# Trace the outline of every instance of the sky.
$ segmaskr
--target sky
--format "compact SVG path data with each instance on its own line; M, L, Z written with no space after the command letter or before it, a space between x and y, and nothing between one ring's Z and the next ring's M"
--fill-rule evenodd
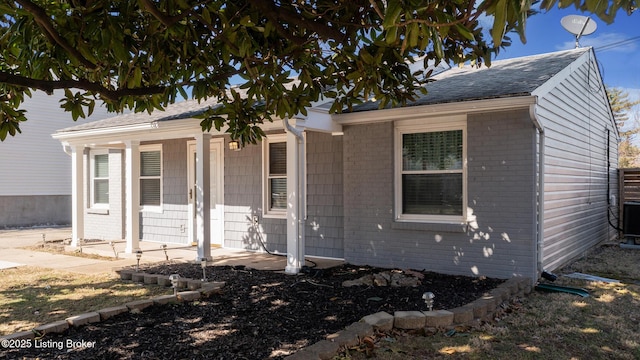
M500 52L496 59L505 59L523 56L550 52L575 48L575 36L562 27L561 20L564 16L573 15L590 16L591 21L595 21L597 27L594 33L580 38L579 42L581 46L590 46L594 48L604 82L607 87L619 87L624 89L629 93L631 98L640 98L640 9L629 16L624 11L620 11L612 24L608 24L595 16L588 13L583 13L571 6L565 9L556 8L534 15L528 19L526 30L527 43L523 44L517 35L511 33L512 45Z

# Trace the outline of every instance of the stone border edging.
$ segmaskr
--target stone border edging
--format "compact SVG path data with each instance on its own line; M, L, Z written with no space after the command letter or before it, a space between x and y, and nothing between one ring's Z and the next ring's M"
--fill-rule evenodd
M325 360L333 358L341 348L355 346L366 336L372 336L376 330L383 331L388 331L394 328L405 330L410 330L424 328L452 327L460 325L468 325L478 321L490 319L501 304L515 296L522 296L530 293L533 289L531 279L522 277L514 277L504 282L484 296L468 304L449 310L419 311L397 311L392 315L385 312L380 312L363 317L359 322L355 322L339 332L329 335L326 339L304 348L285 358L287 360Z
M7 335L0 336L0 340L30 340L52 333L63 333L71 327L77 327L92 323L101 322L119 314L128 312L135 313L140 312L149 306L166 304L171 303L190 302L209 297L212 295L221 291L225 284L224 282L206 282L185 278L181 278L181 282L178 283L178 288L185 290L177 292L175 295L164 295L158 296L148 299L136 300L128 302L122 305L102 309L95 311L69 317L65 319L42 325L36 327L31 330L22 331ZM142 273L128 270L121 270L116 272L118 272L122 280L132 280L136 282L147 284L156 284L162 286L170 286L169 276Z
M449 310L417 311L396 311L393 315L383 312L368 315L338 332L330 335L326 339L304 348L284 358L288 360L327 360L333 358L341 348L355 346L366 336L372 336L376 330L387 331L394 329L411 330L423 328L453 327L460 325L469 325L476 321L491 319L493 314L501 304L515 296L522 296L530 293L534 289L530 278L514 277L497 286L484 296L468 304ZM71 326L76 327L106 320L121 313L130 312L134 313L139 312L152 305L163 305L169 303L189 302L198 300L202 297L206 298L221 291L225 284L224 282L206 282L181 277L177 287L185 290L173 295L163 295L152 298L128 302L123 305L103 309L74 316L48 324L41 325L31 330L0 336L0 340L18 340L35 339L36 334L41 337L49 333L65 333ZM131 280L135 282L165 286L172 285L167 275L150 274L128 270L117 271L122 280Z

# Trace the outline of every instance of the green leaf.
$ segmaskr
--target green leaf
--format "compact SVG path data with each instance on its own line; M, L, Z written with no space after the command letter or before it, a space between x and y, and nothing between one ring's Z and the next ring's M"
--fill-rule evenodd
M492 37L493 42L495 47L500 46L505 32L507 15L507 2L510 0L498 0L495 6L494 23L491 31Z
M388 4L385 13L384 20L382 26L386 29L392 27L396 24L401 13L403 9L402 9L400 1L396 0L388 0Z

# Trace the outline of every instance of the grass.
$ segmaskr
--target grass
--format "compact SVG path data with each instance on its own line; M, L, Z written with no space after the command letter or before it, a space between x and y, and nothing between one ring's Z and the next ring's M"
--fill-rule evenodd
M0 335L5 335L20 331L30 330L40 325L64 319L68 317L109 307L121 305L130 301L161 295L171 294L171 290L160 286L143 286L129 282L122 282L115 273L89 274L85 275L35 267L20 267L12 269L0 270Z
M640 359L640 276L640 250L621 249L617 246L604 246L556 273L559 277L555 284L585 288L591 293L587 299L564 293L534 292L524 298L513 302L493 321L472 327L459 327L453 330L443 328L438 331L409 333L396 331L378 336L373 340L345 350L335 358L336 360L373 358L385 360L415 358L446 359ZM575 280L561 275L578 272L621 280L621 283L612 283Z
M75 251L66 251L64 245L60 242L54 242L43 244L41 243L36 245L26 246L22 248L27 250L34 251L44 252L56 254L63 254L63 255L80 257L93 259L110 261L114 261L119 260L115 257L107 256L96 255L98 254L83 253L81 248Z

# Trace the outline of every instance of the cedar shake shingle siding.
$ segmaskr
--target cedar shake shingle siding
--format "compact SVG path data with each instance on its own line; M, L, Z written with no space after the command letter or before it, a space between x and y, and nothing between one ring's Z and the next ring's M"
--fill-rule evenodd
M188 223L189 219L188 212L188 194L187 173L188 163L186 139L159 141L162 145L162 212L148 211L140 211L140 239L147 241L188 244ZM142 143L141 146L150 145L156 143Z

